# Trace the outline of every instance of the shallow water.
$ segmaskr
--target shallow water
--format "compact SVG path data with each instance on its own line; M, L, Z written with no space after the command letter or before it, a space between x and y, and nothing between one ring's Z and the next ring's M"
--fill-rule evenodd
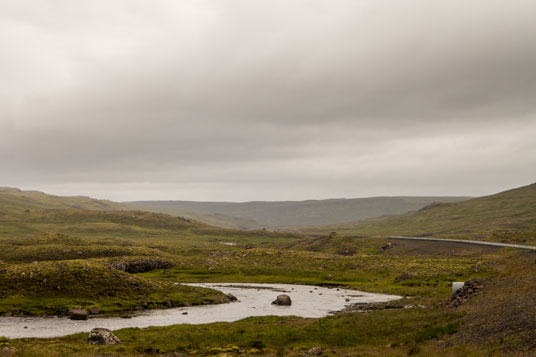
M188 284L216 289L236 296L239 301L227 304L198 306L157 310L149 310L137 312L135 317L128 319L118 317L98 318L93 318L83 321L75 321L64 317L60 318L42 317L0 317L0 335L10 338L57 337L82 332L89 332L92 328L101 327L113 330L131 327L167 326L177 324L200 324L216 322L230 322L253 316L275 315L280 316L293 315L312 318L325 316L332 312L341 310L347 305L357 303L384 302L399 299L399 296L369 293L354 290L350 290L302 285L281 284L213 283L211 284ZM292 306L278 306L270 304L281 293L289 295L292 300Z

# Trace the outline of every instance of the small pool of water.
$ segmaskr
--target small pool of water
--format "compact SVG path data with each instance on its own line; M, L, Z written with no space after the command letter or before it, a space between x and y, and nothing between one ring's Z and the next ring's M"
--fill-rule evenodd
M117 317L98 317L83 321L76 321L63 317L0 317L0 335L8 338L57 337L82 332L87 332L96 327L101 327L113 330L132 327L142 328L152 326L165 326L179 324L201 324L217 322L231 322L253 316L265 316L269 315L284 316L291 315L314 318L323 317L332 312L338 311L351 304L358 303L385 302L400 299L400 296L370 293L352 290L301 285L283 284L223 283L186 284L211 288L232 294L240 301L227 304L211 305L155 310L148 310L136 312L134 317L128 319ZM288 294L292 300L292 306L277 306L270 303L280 294Z

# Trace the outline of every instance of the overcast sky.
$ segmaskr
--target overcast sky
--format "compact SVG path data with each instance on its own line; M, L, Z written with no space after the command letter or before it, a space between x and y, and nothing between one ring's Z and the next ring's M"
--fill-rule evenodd
M1 0L0 5L0 184L64 195L85 195L116 200L166 199L195 200L288 200L389 195L481 195L536 182L536 2L532 0L410 0L406 1L360 0L212 0L170 1L100 0Z

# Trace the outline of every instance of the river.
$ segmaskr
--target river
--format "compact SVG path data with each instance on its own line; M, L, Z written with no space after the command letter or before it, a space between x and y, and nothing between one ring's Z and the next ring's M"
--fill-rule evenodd
M265 316L269 315L284 316L292 315L313 318L323 317L335 311L339 311L349 304L392 301L400 298L400 296L370 293L352 290L301 285L282 284L230 283L190 284L191 285L211 288L232 294L238 298L237 302L226 304L198 306L166 309L137 311L133 318L107 317L96 317L83 321L77 321L64 317L0 317L0 335L8 338L57 337L82 332L89 332L92 328L101 327L113 330L132 327L142 328L152 326L165 326L179 324L201 324L217 322L231 322L253 316ZM292 306L278 306L270 304L279 295L283 293L289 295L292 300Z

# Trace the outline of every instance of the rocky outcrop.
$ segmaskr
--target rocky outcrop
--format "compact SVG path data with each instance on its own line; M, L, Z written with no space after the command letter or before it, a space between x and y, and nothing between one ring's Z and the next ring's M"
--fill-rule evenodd
M487 281L486 279L472 279L465 282L462 288L455 292L455 294L452 298L450 305L456 307L457 307L463 304L468 300L474 296L478 296Z
M284 306L290 306L292 303L291 298L287 295L283 294L277 296L276 300L273 301L272 304Z
M93 328L87 338L87 343L93 345L113 345L122 344L118 337L113 334L111 330L103 328Z
M88 312L86 309L78 308L70 308L68 312L69 318L72 320L87 320L88 318Z
M159 269L168 269L174 266L172 262L162 259L148 259L139 258L141 259L129 260L123 260L114 262L110 264L110 267L126 272L131 273L140 273L154 270Z

